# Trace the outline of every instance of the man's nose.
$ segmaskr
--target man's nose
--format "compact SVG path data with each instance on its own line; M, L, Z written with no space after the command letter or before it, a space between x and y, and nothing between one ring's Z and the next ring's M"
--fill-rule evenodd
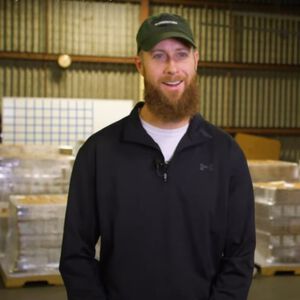
M176 74L177 72L177 66L176 62L172 59L168 59L166 63L165 72L166 73L170 75Z

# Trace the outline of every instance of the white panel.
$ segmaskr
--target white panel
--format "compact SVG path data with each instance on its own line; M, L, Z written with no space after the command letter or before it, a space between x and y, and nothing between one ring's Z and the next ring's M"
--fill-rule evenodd
M50 144L63 144L74 145L77 141L86 139L93 133L129 114L134 104L133 100L87 99L51 98L32 98L4 97L2 110L3 122L3 143Z

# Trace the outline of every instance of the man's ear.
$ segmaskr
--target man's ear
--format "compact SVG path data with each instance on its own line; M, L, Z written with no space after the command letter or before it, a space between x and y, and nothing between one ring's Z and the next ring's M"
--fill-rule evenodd
M135 64L138 71L143 77L144 75L144 69L143 65L142 58L139 54L138 56L136 56L134 60L135 60Z
M194 49L193 52L195 64L195 71L197 71L199 59L199 53L197 49Z

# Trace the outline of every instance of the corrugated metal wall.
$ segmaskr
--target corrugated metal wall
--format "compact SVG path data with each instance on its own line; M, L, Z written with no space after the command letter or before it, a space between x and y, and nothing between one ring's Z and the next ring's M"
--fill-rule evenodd
M280 141L281 145L281 151L280 156L282 160L291 161L295 162L300 163L300 138L298 137L289 136L283 137L284 136L279 136L277 137L273 137Z
M198 46L201 60L210 61L230 61L230 54L229 50L230 46L230 11L226 10L215 10L211 9L181 6L153 5L151 8L151 14L156 14L166 12L174 13L182 16L188 20L194 33L197 46Z
M280 72L260 71L222 70L202 69L199 73L199 78L201 110L204 116L218 126L230 127L265 128L289 128L300 127L300 103L299 99L300 91L300 77L298 73L294 72Z
M227 62L260 63L300 64L300 17L295 16L279 15L260 13L249 13L217 9L188 7L181 5L182 6L153 5L151 11L154 14L165 12L172 12L183 16L190 22L200 53L200 59L204 61Z
M115 64L111 65L105 64L76 63L66 70L59 68L55 62L37 62L8 60L4 61L0 61L0 73L1 83L0 97L7 96L42 97L57 97L80 98L97 98L120 99L138 99L139 95L139 76L133 65Z
M106 56L131 56L136 54L135 37L139 24L139 4L115 3L106 1L24 0L0 0L0 51L9 51L59 53ZM195 34L200 53L201 60L226 62L300 64L300 17L293 16L253 13L185 6L151 5L151 13L170 12L179 14L188 19ZM300 74L293 72L252 71L209 69L199 69L199 83L201 98L201 111L206 118L218 126L239 127L273 127L277 128L300 127ZM55 62L20 61L14 60L0 60L0 96L57 97L90 98L112 98L139 99L139 77L133 65L76 63L66 70L60 69ZM291 160L300 159L300 138L279 137L283 144L283 158Z
M12 51L40 53L63 53L85 55L110 56L120 56L124 57L134 55L136 50L135 41L135 34L139 25L139 4L78 1L40 0L0 0L0 51ZM76 63L66 70L61 69L53 62L0 60L0 96L23 96L56 97L130 99L139 100L139 76L132 65L94 64L86 63Z
M287 5L293 5L291 4L299 5L299 0L237 0L233 2L240 3L245 3L250 4L248 3L257 4L269 4L278 5L282 4Z
M7 51L37 52L50 53L62 53L92 55L105 56L131 56L135 54L135 34L139 25L139 4L102 2L50 0L20 0L16 1L8 0L0 0L0 50Z

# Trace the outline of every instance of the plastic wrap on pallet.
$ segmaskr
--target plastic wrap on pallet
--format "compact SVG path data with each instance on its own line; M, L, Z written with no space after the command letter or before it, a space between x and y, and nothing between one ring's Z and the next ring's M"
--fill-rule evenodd
M9 189L8 178L10 175L10 168L3 166L2 167L0 163L0 258L4 255L5 245L5 240L7 231L8 201Z
M36 144L31 144L33 145L27 144L0 144L0 159L7 158L5 159L11 158L34 159L43 159L47 158L53 160L60 160L60 159L64 160L69 157L71 160L72 158L73 149L69 146L60 146L58 147L54 145Z
M60 154L67 150L47 145L0 145L0 202L4 201L8 201L8 196L14 194L51 194L66 193L68 189L69 180L74 160L74 156L70 154Z
M255 183L254 185L256 220L256 228L273 234L300 233L300 183L274 182L269 182L267 183Z
M40 194L62 194L67 193L69 184L70 177L74 160L70 147L59 147L48 145L0 145L0 257L4 256L5 248L5 239L7 232L7 220L9 196L19 194L25 195ZM42 224L40 224L42 229Z
M256 201L255 203L255 207L256 217L260 217L268 219L285 218L292 218L294 217L299 218L300 216L300 204L294 203L277 204L273 203L267 203Z
M300 219L299 217L295 218L294 217L288 218L284 217L278 218L265 218L258 216L256 216L256 226L257 230L261 230L267 232L271 234L276 234L280 235L289 234L295 234L300 233Z
M66 193L68 189L70 175L72 166L68 160L38 159L24 159L17 158L13 159L5 159L1 161L2 164L11 165L10 173L7 177L7 183L9 187L8 194L33 194L50 193L48 194Z
M299 204L300 206L300 183L298 182L274 181L276 182L261 182L253 184L255 196L255 202L265 203L270 205L275 204L289 205L292 204L296 206Z
M257 238L256 249L264 258L267 263L300 263L300 234L290 234L274 235L270 233L257 230L256 235Z
M282 182L276 182L254 183L256 222L256 231L257 245L256 249L265 260L266 263L300 263L300 183L292 182L294 183L281 181Z
M248 164L251 177L253 182L259 182L278 181L283 180L288 182L292 182L299 181L299 165L296 163L283 161L269 160L248 160Z
M59 262L60 253L67 197L66 193L61 195L30 195L10 196L9 219L9 228L7 238L7 245L4 265L8 273L31 272L43 273L55 270L57 271Z
M6 242L6 236L8 228L8 203L4 202L0 202L0 260L4 255L5 248Z

